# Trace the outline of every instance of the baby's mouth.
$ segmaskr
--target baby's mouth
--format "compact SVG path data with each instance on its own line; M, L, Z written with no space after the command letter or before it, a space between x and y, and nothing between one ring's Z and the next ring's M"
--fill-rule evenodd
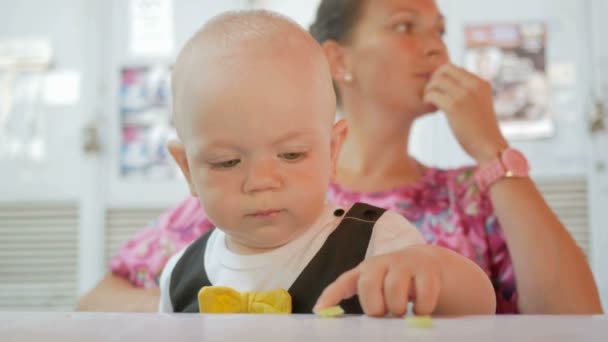
M249 214L247 216L251 217L260 218L269 218L277 216L279 214L285 210L281 209L265 209L263 210L259 210Z

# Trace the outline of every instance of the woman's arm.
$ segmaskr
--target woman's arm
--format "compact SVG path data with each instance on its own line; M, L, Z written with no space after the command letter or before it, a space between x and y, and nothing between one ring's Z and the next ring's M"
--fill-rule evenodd
M536 313L549 314L565 313L589 314L602 312L597 289L590 269L581 251L555 215L548 206L530 179L504 179L491 186L490 197L500 225L504 232L513 263L518 293L518 305L521 313L532 314ZM508 145L500 131L493 106L491 84L462 69L447 63L435 72L425 91L425 101L432 103L445 112L451 128L463 149L482 166L496 157Z
M197 198L188 197L175 206L167 210L149 226L124 244L110 262L110 273L92 290L81 298L76 310L97 311L158 311L159 298L160 294L156 284L156 279L171 256L178 251L207 232L212 226L200 206Z
M546 203L530 179L504 179L491 186L490 195L495 213L504 232L513 263L518 293L518 307L522 313L531 314L593 314L602 313L598 292L591 271L581 250Z
M89 292L81 297L76 307L76 311L94 311L117 312L158 312L160 293L158 288L145 289L136 287L125 279L110 273L93 289Z

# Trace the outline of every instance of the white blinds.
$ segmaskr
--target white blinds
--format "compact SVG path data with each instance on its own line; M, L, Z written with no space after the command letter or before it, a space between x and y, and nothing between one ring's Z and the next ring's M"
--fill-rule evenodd
M570 178L568 179L545 179L537 180L537 186L550 206L588 257L590 249L589 233L588 202L587 183L585 178Z
M124 243L134 236L134 234L140 231L160 215L165 208L111 208L106 211L105 251L106 259L106 265L109 260Z
M0 310L71 310L75 303L77 290L78 248L78 210L75 204L33 205L15 205L0 206Z

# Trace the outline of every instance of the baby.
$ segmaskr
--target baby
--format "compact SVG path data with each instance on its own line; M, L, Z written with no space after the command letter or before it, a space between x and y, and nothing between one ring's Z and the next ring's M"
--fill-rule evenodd
M336 103L329 67L320 46L302 29L288 19L266 11L228 12L212 19L190 39L177 58L173 73L174 119L180 140L169 142L169 150L183 172L192 194L197 196L215 228L169 260L161 276L160 312L196 312L209 305L198 290L212 286L228 287L238 291L265 291L284 289L290 294L290 312L303 313L340 304L347 313L365 313L373 316L404 315L411 299L417 314L494 314L495 295L488 277L470 260L444 249L427 245L415 228L399 214L363 204L340 208L326 202L326 195L347 130L345 121L335 122Z

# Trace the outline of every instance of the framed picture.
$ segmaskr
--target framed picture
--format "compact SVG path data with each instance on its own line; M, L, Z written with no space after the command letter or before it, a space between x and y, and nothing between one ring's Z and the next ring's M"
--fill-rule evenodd
M554 128L550 110L550 86L546 70L546 26L542 23L500 23L498 24L468 25L465 29L466 37L465 67L491 83L493 88L495 110L502 130L507 138L540 138L552 136Z
M171 179L177 176L177 167L171 158L166 147L167 140L176 133L171 118L171 94L170 79L171 71L169 66L143 66L123 68L121 72L120 99L121 130L120 165L121 176L125 178L154 179Z

